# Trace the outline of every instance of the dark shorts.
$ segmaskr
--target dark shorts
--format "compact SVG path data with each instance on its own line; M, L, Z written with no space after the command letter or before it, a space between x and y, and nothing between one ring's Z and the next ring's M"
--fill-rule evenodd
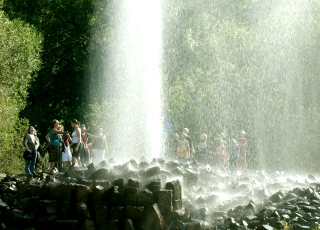
M50 145L48 149L49 157L49 162L58 162L59 156L59 146Z
M79 146L78 151L75 151L75 149L77 145L77 143L74 143L71 145L72 151L73 149L72 153L72 157L80 157L80 153L83 147L83 146L82 142Z

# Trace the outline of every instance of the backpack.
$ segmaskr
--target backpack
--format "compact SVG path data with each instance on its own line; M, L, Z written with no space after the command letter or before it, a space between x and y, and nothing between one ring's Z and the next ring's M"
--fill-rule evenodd
M23 139L22 146L25 147L25 140L27 135L25 135Z

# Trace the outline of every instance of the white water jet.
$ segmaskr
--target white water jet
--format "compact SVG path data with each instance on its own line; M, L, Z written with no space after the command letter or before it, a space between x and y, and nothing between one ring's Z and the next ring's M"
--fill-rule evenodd
M109 54L111 57L111 73L115 82L112 83L117 102L116 111L105 111L118 114L112 122L114 132L113 149L121 158L126 157L133 157L137 158L144 156L149 159L160 156L162 127L161 120L161 73L162 31L161 6L160 1L156 0L140 0L136 1L119 1L118 6L118 13L113 54Z

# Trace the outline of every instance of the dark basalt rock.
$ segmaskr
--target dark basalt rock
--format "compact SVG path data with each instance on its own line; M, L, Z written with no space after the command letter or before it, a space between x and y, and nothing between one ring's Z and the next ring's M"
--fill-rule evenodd
M161 189L155 193L155 200L158 205L159 208L162 214L167 216L170 215L173 210L172 200L173 196L172 194L172 190Z
M115 206L122 205L123 203L123 192L119 190L120 189L116 186L113 186L102 194L101 199L102 204L104 204L108 206Z
M200 229L281 229L284 221L295 229L315 228L319 226L320 220L320 187L315 178L308 178L309 181L314 181L309 188L298 188L290 190L281 183L273 183L261 185L260 180L275 178L282 174L278 172L268 175L263 172L257 171L252 180L247 174L239 175L216 171L195 161L182 163L178 161L173 161L166 163L159 159L155 159L151 164L144 162L139 164L132 160L122 165L118 165L108 170L103 169L95 170L94 165L89 165L87 169L76 168L65 173L56 173L52 175L40 172L40 177L27 181L26 177L21 175L17 177L7 178L5 182L0 182L0 221L9 229L31 228L38 229L103 229L135 230ZM182 178L185 188L182 198L182 186L179 180L167 178ZM299 186L301 185L291 179L290 183ZM269 192L283 189L270 196ZM222 199L224 192L226 200ZM234 197L229 200L229 195Z
M146 170L144 175L142 176L147 177L154 177L159 175L161 171L159 166L154 166L152 167L151 167L147 169Z
M161 179L155 179L153 180L146 186L148 190L149 189L152 193L155 193L161 189Z
M91 173L89 177L89 179L97 180L101 180L108 179L107 177L107 173L108 173L107 169L103 168L100 169L99 169L96 171Z
M153 204L153 205L146 209L144 215L145 216L141 224L141 229L144 230L161 230L164 228L165 224L164 219L161 213L157 204Z
M153 194L150 190L146 189L140 192L139 193L137 197L137 201L138 205L140 205L146 207L151 206L153 204L154 198Z
M127 205L136 205L137 203L137 201L138 189L133 187L129 187L124 190L124 204Z

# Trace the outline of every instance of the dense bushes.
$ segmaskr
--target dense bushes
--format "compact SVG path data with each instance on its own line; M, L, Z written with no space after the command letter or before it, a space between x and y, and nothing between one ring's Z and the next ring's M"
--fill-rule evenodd
M40 53L42 45L42 36L32 27L19 20L9 20L1 9L0 12L0 98L0 168L2 172L12 173L22 171L22 139L26 132L28 125L28 120L19 118L19 112L25 107L28 94L28 89L34 80L36 71L39 69L41 63L40 58Z

